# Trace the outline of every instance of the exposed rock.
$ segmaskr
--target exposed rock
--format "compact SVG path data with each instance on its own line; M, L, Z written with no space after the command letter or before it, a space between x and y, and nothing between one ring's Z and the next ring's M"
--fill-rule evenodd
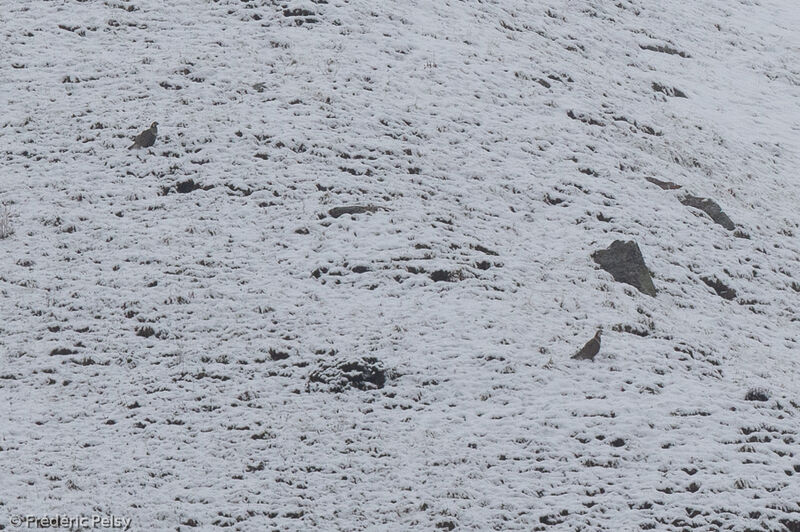
M600 126L605 126L605 123L586 114L582 113L576 113L572 110L567 111L567 116L572 119L580 121L589 125Z
M273 348L269 348L268 353L272 361L278 361L287 359L290 355L286 351L278 350Z
M692 207L700 210L706 213L716 223L731 231L735 229L735 225L716 202L708 198L703 198L691 195L687 195L679 199L684 206Z
M783 526L786 527L787 532L800 532L800 519L789 519L787 518L780 521Z
M431 279L436 282L454 282L465 279L462 271L458 270L454 271L440 270L436 270L429 275Z
M735 298L737 294L734 288L729 287L717 279L715 278L701 277L701 279L704 283L715 291L717 295L727 300L731 300Z
M652 82L652 89L655 91L660 92L668 96L672 97L689 98L684 92L679 89L672 87L666 86L656 82Z
M691 56L687 53L676 49L668 45L661 45L645 44L640 46L640 48L646 50L662 53L673 55L677 55L684 58L690 58Z
M315 13L305 9L299 8L293 9L285 9L283 13L284 17L305 17L314 16Z
M757 401L764 402L769 400L770 396L769 391L762 388L755 388L750 390L749 390L745 396L745 400L750 401Z
M161 195L166 195L174 191L181 194L185 194L193 192L197 190L202 190L207 191L213 189L214 185L204 185L197 183L192 179L187 179L186 181L180 182L172 186L163 186L161 189Z
M624 116L613 116L613 120L617 121L621 121L629 124L632 126L631 131L635 131L637 130L650 135L657 136L661 136L664 134L661 132L656 130L652 127L643 124L639 124L636 120L632 120Z
M667 190L671 190L678 189L682 188L681 185L668 181L662 181L653 177L646 177L645 179L650 182L658 186L662 189Z
M143 326L145 327L137 327L135 331L136 335L141 337L148 338L154 335L155 331L152 327L148 326Z
M603 269L610 273L616 281L628 284L645 294L655 297L656 290L653 284L650 272L647 267L637 243L633 241L624 242L617 239L607 249L594 252L591 257Z
M389 375L378 359L371 357L364 357L359 360L339 362L335 364L325 364L309 375L309 391L315 384L314 388L319 391L341 392L348 388L355 388L363 391L383 388Z
M67 348L62 347L58 348L54 348L50 353L50 356L61 355L68 355L75 354L78 352L77 351Z
M636 335L642 337L646 337L650 335L650 331L644 328L640 327L633 326L626 324L617 324L612 327L612 331Z
M494 256L498 256L498 253L487 248L479 244L475 245L471 245L472 249L476 249L475 250L485 254Z
M296 8L292 9L285 9L283 12L284 17L290 18L294 20L295 24L299 26L304 23L311 24L318 22L318 19L314 18L315 13L309 10L302 8Z
M352 206L348 206L338 207L333 208L328 211L328 215L334 218L337 218L345 214L359 214L376 212L380 208L373 206L363 206L356 205Z

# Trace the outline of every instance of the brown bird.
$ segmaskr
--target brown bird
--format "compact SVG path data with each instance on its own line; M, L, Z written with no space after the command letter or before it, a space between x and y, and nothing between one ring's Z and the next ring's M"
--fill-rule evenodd
M128 149L141 148L148 147L152 146L155 142L157 135L157 122L153 122L150 128L142 132L136 136L134 142Z
M583 348L570 358L572 359L583 360L594 360L600 349L602 328L596 332L594 337L585 344Z

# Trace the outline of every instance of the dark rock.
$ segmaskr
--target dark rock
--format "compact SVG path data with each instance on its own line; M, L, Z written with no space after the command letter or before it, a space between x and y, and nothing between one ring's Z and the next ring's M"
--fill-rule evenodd
M328 211L328 215L334 218L337 218L345 214L359 214L376 212L380 208L373 206L359 206L349 206L337 207L333 208Z
M649 135L656 136L662 136L662 133L656 130L652 127L647 125L637 125L638 129L643 132Z
M282 351L277 350L273 348L269 348L268 352L270 356L271 360L275 361L284 360L290 357L289 353Z
M647 267L637 243L633 241L624 242L617 239L607 249L595 251L592 255L593 259L603 269L610 273L616 281L628 284L635 287L642 293L655 297L656 290L653 284L650 272Z
M735 225L716 202L710 199L688 195L680 198L681 203L686 206L695 208L700 210L707 214L716 223L731 231L735 229Z
M556 515L544 515L539 518L539 522L543 524L548 526L552 526L557 525L563 522L563 519L559 519Z
M677 55L684 58L689 58L691 57L688 53L678 50L667 45L658 45L647 44L643 45L640 45L640 48L646 50L662 53L673 55Z
M662 181L652 177L646 177L645 179L650 182L658 186L662 189L667 190L671 190L678 189L682 188L681 185L668 181Z
M625 440L621 438L617 438L610 442L610 446L617 447L621 447L625 445Z
M293 9L285 9L282 14L286 17L309 17L315 15L315 13L305 9L299 8Z
M189 179L178 183L173 187L165 186L161 188L161 195L166 195L174 191L183 194L194 192L193 191L201 189L205 191L211 190L215 186L211 185L202 186L204 185L195 182L193 179Z
M353 388L364 391L384 388L389 374L375 357L364 357L359 360L351 361L345 361L334 364L324 364L309 375L309 390L314 382L315 388L337 393L349 388Z
M196 183L191 179L177 184L176 189L177 192L182 194L187 193L203 188L199 183Z
M653 81L652 85L652 89L655 91L660 92L668 96L673 97L687 98L687 96L684 92L679 89L673 87L669 87L658 83Z
M762 388L755 388L748 391L745 397L745 400L750 401L759 401L764 402L769 400L770 396L768 391Z
M600 126L605 126L605 123L590 116L583 113L576 113L572 110L567 111L567 116L572 119L580 121L589 125Z
M462 272L458 271L436 270L429 275L431 279L436 282L453 282L458 281L463 279L463 275Z
M629 334L633 334L642 337L646 337L650 335L650 331L642 328L638 328L630 325L624 324L617 324L612 327L613 331L617 332L621 332Z
M729 287L717 279L714 279L705 277L701 277L701 279L704 283L715 291L717 295L727 300L731 300L735 298L737 294L735 290Z
M135 331L136 335L141 337L148 338L154 335L156 333L155 332L153 328L149 326L145 326L143 327L137 327Z
M253 189L247 189L241 188L231 184L226 184L227 188L231 190L231 192L240 194L240 195L245 197L249 196L253 193Z
M788 532L800 532L800 519L783 519L779 522L785 527Z
M77 354L77 351L67 348L62 347L60 348L55 348L50 352L50 356L62 355L66 355Z

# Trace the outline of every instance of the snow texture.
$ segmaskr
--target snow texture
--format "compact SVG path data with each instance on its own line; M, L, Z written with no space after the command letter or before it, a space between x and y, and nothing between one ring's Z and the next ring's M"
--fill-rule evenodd
M14 232L0 240L0 530L14 514L108 514L132 518L134 530L799 530L800 522L799 392L800 206L800 13L795 0L441 1L106 0L94 1L3 2L0 44L0 135L3 141L0 194ZM656 298L616 282L591 259L615 240L636 241L653 276ZM713 200L736 226L729 230L680 199L688 195ZM569 359L602 326L602 349L594 362ZM158 120L159 137L152 148L127 151L133 137ZM662 189L647 177L681 186Z

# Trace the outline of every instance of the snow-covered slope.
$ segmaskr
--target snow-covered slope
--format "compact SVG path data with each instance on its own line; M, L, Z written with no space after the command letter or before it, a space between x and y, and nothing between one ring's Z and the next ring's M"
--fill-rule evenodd
M110 514L133 519L133 530L408 530L800 530L798 303L800 296L800 66L800 14L795 1L417 1L318 0L311 2L156 0L5 3L1 32L0 200L7 208L15 232L0 243L0 530L17 514ZM635 240L653 276L656 298L614 281L591 257L615 240ZM687 194L715 200L738 227L730 231L681 201ZM594 362L569 359L602 326L603 347ZM151 149L128 151L132 138L157 119L160 137ZM647 177L682 186L662 189ZM350 215L331 209L362 206Z

